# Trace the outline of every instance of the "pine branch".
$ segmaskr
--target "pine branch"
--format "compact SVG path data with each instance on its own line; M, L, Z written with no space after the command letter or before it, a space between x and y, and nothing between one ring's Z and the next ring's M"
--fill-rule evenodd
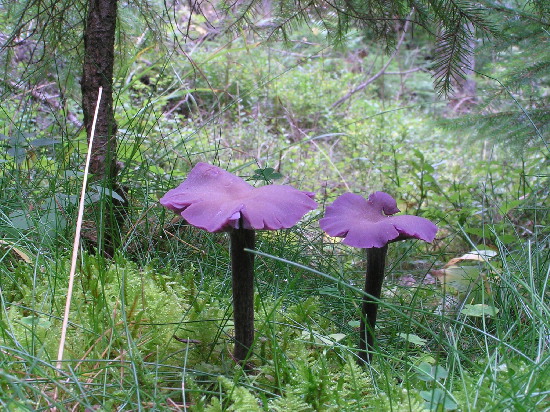
M470 55L474 52L470 45L474 38L474 32L478 31L487 35L495 36L499 35L498 27L488 17L485 9L474 3L464 0L427 0L432 15L437 19L438 33L436 40L436 56L432 68L435 86L440 95L447 96L452 92L454 83L463 80L467 71L474 68L467 66Z
M463 63L468 61L468 56L473 52L469 46L469 38L465 37L463 32L457 27L453 30L448 30L443 29L437 40L436 55L436 59L433 65L435 87L441 95L446 96L452 92L454 83L457 83L466 78L466 69ZM455 24L458 26L463 24L461 19Z

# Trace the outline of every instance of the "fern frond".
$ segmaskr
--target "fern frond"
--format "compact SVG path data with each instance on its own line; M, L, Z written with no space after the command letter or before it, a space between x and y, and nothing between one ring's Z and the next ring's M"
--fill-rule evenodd
M311 406L302 400L299 395L291 393L287 396L279 397L269 402L269 410L273 412L285 412L289 411L298 412L308 412L312 410Z
M500 35L492 42L476 46L476 55L483 57L476 61L476 70L484 94L482 102L477 108L478 114L441 122L447 130L456 132L463 136L468 133L473 140L488 140L506 143L507 147L517 153L532 147L548 146L547 138L549 131L550 119L549 100L547 91L550 84L550 54L548 26L536 13L535 5L530 3L519 9L490 0L483 0L485 6L500 23Z

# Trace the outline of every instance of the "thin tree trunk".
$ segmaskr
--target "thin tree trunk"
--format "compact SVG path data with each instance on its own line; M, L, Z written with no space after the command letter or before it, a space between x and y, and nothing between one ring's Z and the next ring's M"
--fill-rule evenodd
M115 40L117 13L117 0L89 0L84 39L85 51L81 84L84 123L89 141L99 86L103 88L103 95L99 109L89 171L93 174L93 180L108 190L115 190L117 169L116 154L116 137L117 125L115 121L113 110L113 86L114 46ZM98 246L107 255L112 256L116 247L118 232L117 221L113 207L112 197L106 194L100 203L95 218L95 230L98 241Z

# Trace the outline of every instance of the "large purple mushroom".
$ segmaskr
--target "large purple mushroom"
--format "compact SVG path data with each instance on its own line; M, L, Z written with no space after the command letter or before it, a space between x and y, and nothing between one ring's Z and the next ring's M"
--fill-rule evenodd
M333 203L326 208L325 217L319 220L320 227L329 235L335 237L343 237L343 243L350 246L367 249L367 267L360 328L359 357L363 363L369 362L372 358L374 335L378 306L377 302L380 298L384 274L388 243L411 238L432 242L437 232L437 226L427 219L421 217L408 215L391 216L400 211L395 200L389 194L382 192L375 192L369 196L368 200L359 195L351 193L346 193L337 198Z
M179 214L190 224L211 232L229 232L231 261L235 338L234 358L239 363L244 364L249 355L254 339L253 285L254 281L254 255L243 250L255 248L255 230L276 230L293 227L307 212L317 208L313 193L301 191L286 185L268 185L255 188L239 177L217 167L206 163L198 163L191 171L183 183L176 188L169 191L159 200L162 205Z

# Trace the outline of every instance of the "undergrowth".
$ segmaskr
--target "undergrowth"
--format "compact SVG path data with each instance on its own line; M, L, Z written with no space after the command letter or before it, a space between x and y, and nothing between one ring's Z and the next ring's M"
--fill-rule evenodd
M257 326L253 373L245 376L230 359L232 327L225 243L210 246L209 255L178 261L167 256L161 266L157 260L143 267L119 255L111 262L84 253L79 262L79 287L74 297L63 372L54 368L67 280L67 259L50 260L39 256L31 265L5 254L1 288L2 308L2 397L5 408L41 410L54 405L70 409L73 405L136 408L169 408L186 405L193 410L380 410L481 409L544 410L548 405L548 370L546 350L548 331L547 287L549 278L548 251L528 242L520 252L500 249L500 258L491 263L493 293L484 300L499 309L499 316L469 316L457 309L442 312L437 308L443 297L440 287L419 282L416 286L401 286L398 276L386 286L381 309L377 357L366 370L357 366L354 350L357 337L357 325L360 273L348 271L339 251L327 259L315 269L263 255L259 265L256 302ZM285 253L280 244L269 236L262 238L258 250ZM320 241L311 241L311 249L327 247ZM408 273L393 265L392 273ZM313 252L311 260L322 257Z

